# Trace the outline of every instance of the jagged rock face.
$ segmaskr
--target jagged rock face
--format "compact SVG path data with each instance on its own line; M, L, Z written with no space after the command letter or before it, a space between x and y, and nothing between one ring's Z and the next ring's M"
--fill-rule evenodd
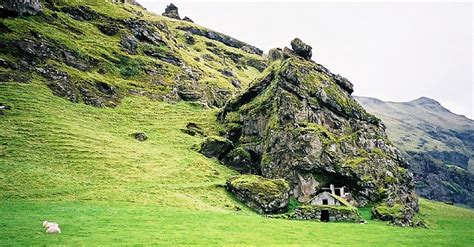
M43 10L41 4L39 0L0 0L0 16L6 15L8 16L35 15Z
M180 15L179 17L178 9L175 5L171 3L171 4L166 7L165 11L162 15L167 17L180 20Z
M228 127L227 136L237 148L243 148L256 160L254 169L267 178L283 178L290 182L293 196L304 202L310 198L321 188L332 184L348 187L356 202L361 206L369 202L382 204L388 207L400 205L405 209L405 224L409 224L410 220L418 209L418 200L414 190L412 174L406 170L407 165L400 153L387 138L384 125L376 118L368 113L350 96L350 92L338 82L340 78L331 73L322 66L304 58L294 56L285 60L274 62L263 78L252 85L242 94L227 103L220 115L222 122Z
M435 158L431 157L429 152L407 152L407 155L410 162L410 171L414 172L414 177L416 182L415 186L417 191L420 196L433 200L448 202L461 203L474 207L474 176L466 170L456 166L449 166Z

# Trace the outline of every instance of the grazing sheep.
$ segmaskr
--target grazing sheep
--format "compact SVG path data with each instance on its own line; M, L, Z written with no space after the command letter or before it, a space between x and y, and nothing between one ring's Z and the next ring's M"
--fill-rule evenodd
M54 222L43 221L43 228L46 229L46 233L56 234L57 233L61 233L61 231L58 224Z
M53 222L43 221L43 228L47 229L53 226L58 226L58 224Z
M57 224L50 227L46 230L46 233L54 234L58 234L62 232L61 231L58 225Z

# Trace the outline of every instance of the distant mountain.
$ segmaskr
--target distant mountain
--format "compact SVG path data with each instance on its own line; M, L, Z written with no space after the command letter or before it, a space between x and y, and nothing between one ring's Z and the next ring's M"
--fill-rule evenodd
M407 155L411 169L417 181L417 190L420 195L431 199L474 205L474 121L463 116L452 113L438 102L432 99L424 97L408 102L386 102L374 98L362 97L355 97L358 102L369 112L382 119L387 128L388 137Z

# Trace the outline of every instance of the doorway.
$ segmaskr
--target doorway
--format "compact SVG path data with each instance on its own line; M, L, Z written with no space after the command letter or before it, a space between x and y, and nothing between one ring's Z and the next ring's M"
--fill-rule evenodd
M321 216L320 221L323 222L329 222L329 211L327 210L321 210Z

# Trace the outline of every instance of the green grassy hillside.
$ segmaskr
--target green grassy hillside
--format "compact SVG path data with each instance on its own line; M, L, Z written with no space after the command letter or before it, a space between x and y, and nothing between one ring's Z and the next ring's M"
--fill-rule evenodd
M307 222L265 218L253 212L224 190L225 181L236 172L198 153L195 147L208 135L217 135L223 128L215 121L218 108L204 107L200 103L178 100L161 100L179 84L191 84L200 87L209 86L234 92L238 90L230 81L236 78L245 86L261 73L254 66L247 66L247 62L265 63L265 57L224 45L220 42L196 35L194 45L185 43L184 32L177 27L198 25L154 15L132 5L115 5L108 1L78 0L51 0L57 10L45 8L43 15L0 19L9 32L0 33L0 59L16 66L0 66L0 102L12 107L0 116L0 245L89 245L148 244L173 245L183 244L216 245L391 245L431 246L435 245L468 246L474 242L474 211L422 200L420 216L427 222L429 229L392 227L383 222L370 220L370 211L361 209L369 223L364 225L355 224ZM44 76L39 72L49 66L68 74L70 83L76 87L102 82L117 90L121 96L115 107L95 107L87 104L83 98L76 103L54 94L50 88L53 79ZM30 39L75 52L76 59L84 61L89 68L84 70L78 69L57 57L34 57L27 68L22 68L22 59L5 46L24 39ZM139 18L157 24L167 47L141 43L136 54L127 54L119 45L121 35L130 34L130 30L121 22L130 18ZM76 20L60 9L74 6L85 5L106 19ZM151 47L164 54L175 56L183 62L180 66L146 55L143 50ZM58 235L44 234L41 225L42 220L58 221L63 232ZM103 20L122 25L116 35L105 35L97 29ZM193 136L183 132L188 123L194 123L204 132ZM143 131L149 138L141 143L133 135ZM222 69L233 71L232 79L223 74ZM189 68L199 76L187 78ZM26 82L18 79L26 77Z
M193 146L201 141L202 137L185 134L180 129L185 128L187 123L192 122L200 126L209 134L215 133L219 127L215 123L215 110L207 110L184 103L172 104L151 101L144 97L127 97L121 105L113 109L92 107L81 104L74 104L53 95L47 87L38 83L26 84L0 84L0 102L9 102L13 107L2 119L2 132L0 132L0 200L23 198L49 200L80 200L119 201L202 209L234 207L234 203L226 194L221 186L233 172L213 160L206 158L193 150ZM149 138L146 142L138 142L133 136L134 132L145 132Z

